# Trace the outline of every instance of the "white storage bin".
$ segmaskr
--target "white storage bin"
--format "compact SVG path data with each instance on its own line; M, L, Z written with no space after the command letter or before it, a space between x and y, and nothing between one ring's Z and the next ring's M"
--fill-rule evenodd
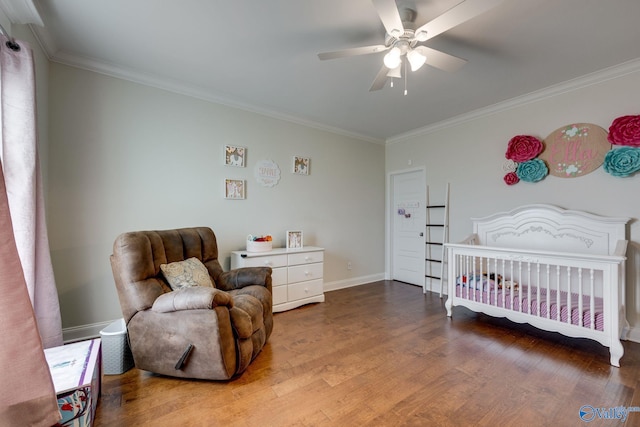
M128 344L126 327L124 319L119 319L100 331L102 342L102 359L103 373L107 375L116 375L121 374L131 369L134 365L132 354Z
M247 249L246 247L247 252L267 252L272 250L272 241L247 241Z

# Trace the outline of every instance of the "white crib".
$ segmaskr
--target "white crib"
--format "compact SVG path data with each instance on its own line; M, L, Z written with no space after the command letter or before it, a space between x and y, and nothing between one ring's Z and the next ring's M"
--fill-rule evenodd
M624 351L620 339L626 339L629 327L625 312L625 297L626 225L629 219L598 216L585 212L566 210L554 206L538 204L529 205L483 218L473 218L473 234L459 244L446 244L447 258L448 299L446 303L447 316L451 317L453 306L461 306L496 317L505 317L515 322L530 324L540 329L557 332L570 337L580 337L592 339L609 348L611 365L618 366Z

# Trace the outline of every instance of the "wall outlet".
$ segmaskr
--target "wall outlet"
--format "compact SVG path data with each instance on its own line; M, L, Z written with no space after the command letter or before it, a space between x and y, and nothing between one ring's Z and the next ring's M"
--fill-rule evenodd
M352 263L350 260L347 264L347 269L350 270L352 269Z

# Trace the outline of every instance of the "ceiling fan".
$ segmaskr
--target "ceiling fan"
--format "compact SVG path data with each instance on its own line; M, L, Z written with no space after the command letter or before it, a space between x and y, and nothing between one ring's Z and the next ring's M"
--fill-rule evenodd
M359 55L387 52L383 59L383 65L373 82L370 91L382 90L388 78L402 78L403 62L406 76L407 61L412 71L416 71L425 64L450 72L455 71L465 64L466 60L445 53L420 44L495 7L504 0L463 0L459 3L436 18L417 28L414 24L418 13L410 6L397 7L395 0L371 0L376 9L386 31L384 44L352 48L330 52L319 53L318 57L322 60L334 59Z

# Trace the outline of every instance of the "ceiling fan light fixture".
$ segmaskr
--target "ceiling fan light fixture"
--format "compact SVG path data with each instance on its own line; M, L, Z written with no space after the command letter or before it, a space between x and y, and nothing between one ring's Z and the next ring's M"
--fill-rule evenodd
M400 65L393 69L392 69L387 73L387 77L396 78L400 78L402 77L401 70L401 63Z
M399 29L394 29L388 34L391 36L397 39L399 39L404 33L405 32Z
M422 42L428 40L428 34L426 30L420 30L414 36L417 41Z
M401 51L398 47L394 47L384 56L383 61L386 67L390 69L395 69L400 65L401 61Z
M412 50L407 53L407 58L410 64L411 68L412 71L416 71L422 67L426 61L426 56L415 50Z

